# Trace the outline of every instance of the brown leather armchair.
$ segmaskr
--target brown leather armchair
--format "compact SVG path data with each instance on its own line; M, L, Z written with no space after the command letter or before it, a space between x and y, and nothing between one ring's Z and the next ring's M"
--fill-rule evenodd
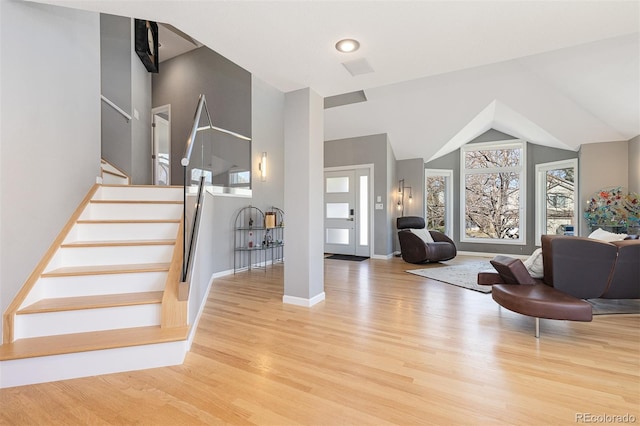
M536 337L539 337L539 318L580 321L592 321L592 306L583 299L604 298L626 299L640 297L640 240L628 240L611 243L581 237L550 235L542 235L542 248L544 275L540 280L531 278L528 272L520 260L504 256L496 256L491 262L498 273L485 272L478 274L478 284L492 285L492 297L500 305L510 310L536 318Z
M601 298L614 299L640 299L640 239L632 239L630 240L618 241L611 243L617 247L618 254L614 272L609 285Z
M425 229L425 223L424 218L413 216L401 217L397 219L397 226L402 258L407 262L417 264L450 260L456 256L457 250L453 241L443 233L433 230L428 231L434 241L433 243L425 243L421 238L409 230L412 229Z

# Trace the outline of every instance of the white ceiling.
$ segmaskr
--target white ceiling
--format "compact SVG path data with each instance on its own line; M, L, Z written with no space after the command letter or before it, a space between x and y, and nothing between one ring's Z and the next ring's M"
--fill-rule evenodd
M630 139L640 133L640 1L244 1L182 1L50 0L42 2L165 22L171 24L284 92L309 87L324 97L364 89L369 101L325 110L325 140L387 132L397 159L430 158L454 148L491 127L533 142L572 149L588 143ZM375 72L353 77L341 63L365 58ZM362 46L356 53L346 54L334 50L335 41L347 37L357 38Z

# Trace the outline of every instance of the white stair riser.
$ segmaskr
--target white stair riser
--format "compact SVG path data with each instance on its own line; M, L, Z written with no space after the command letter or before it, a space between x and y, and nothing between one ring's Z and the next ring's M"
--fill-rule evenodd
M0 388L4 388L41 383L120 372L140 370L182 364L188 349L188 341L171 342L103 350L91 351L42 357L20 359L0 362Z
M40 278L36 283L32 291L21 307L28 306L44 298L56 298L131 293L158 291L163 291L166 283L167 272L147 272L143 273L111 274L61 277L48 277Z
M142 200L146 201L153 200L179 201L183 201L183 189L179 187L172 187L150 186L146 187L132 186L101 186L98 190L94 198L100 200Z
M183 208L181 204L143 204L121 203L110 203L106 204L96 203L91 203L83 212L79 219L82 220L172 220L179 219L183 212Z
M114 173L123 174L123 173L114 166L108 162L101 162L101 168L102 170L106 170Z
M161 318L161 304L147 304L142 305L115 307L43 313L19 315L15 315L15 329L14 333L16 339L54 335L118 329L159 325Z
M94 247L60 248L56 253L44 272L63 267L101 265L114 265L156 263L163 263L170 262L173 255L174 245L155 245L151 246L128 246Z
M95 223L85 224L81 223L74 226L64 242L85 241L103 241L142 240L175 239L179 228L179 223L121 223L115 224Z

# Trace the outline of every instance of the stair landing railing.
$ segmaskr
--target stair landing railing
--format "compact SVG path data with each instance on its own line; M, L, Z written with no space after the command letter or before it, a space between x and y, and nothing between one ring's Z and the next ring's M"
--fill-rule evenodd
M183 261L181 273L181 282L189 282L190 274L197 237L204 189L207 185L212 185L213 173L213 160L205 162L205 153L212 153L213 137L204 137L212 132L220 132L245 141L251 141L251 138L229 130L214 126L207 105L205 95L201 93L199 97L192 127L186 143L184 154L181 163L183 167L184 189L184 199L183 215L184 219L183 236ZM193 160L194 147L199 148L200 152L200 162ZM195 195L195 204L189 204L189 197ZM190 183L198 182L197 190Z

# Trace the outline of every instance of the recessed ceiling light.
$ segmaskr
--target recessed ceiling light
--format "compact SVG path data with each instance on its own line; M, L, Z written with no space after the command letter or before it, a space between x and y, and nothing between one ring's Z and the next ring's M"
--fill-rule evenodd
M360 44L357 40L353 39L344 39L339 41L338 41L335 46L337 50L344 53L348 53L356 51L359 48Z

